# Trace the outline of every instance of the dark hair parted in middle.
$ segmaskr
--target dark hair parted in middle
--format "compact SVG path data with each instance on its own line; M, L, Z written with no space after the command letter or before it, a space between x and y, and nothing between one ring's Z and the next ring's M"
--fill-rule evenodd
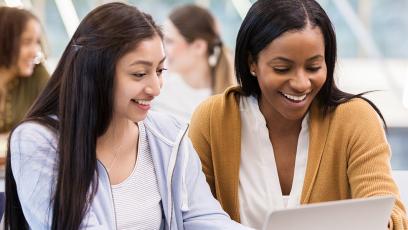
M302 30L309 24L313 27L318 26L323 34L325 50L325 61L327 68L327 78L316 98L323 113L325 114L338 105L356 97L366 100L376 111L384 121L383 117L377 107L371 101L361 96L365 93L355 95L344 92L338 89L334 80L334 72L337 54L336 36L331 22L325 11L321 7L315 0L259 0L252 5L239 29L236 43L235 62L235 68L237 80L241 86L244 94L247 95L261 96L261 91L257 79L250 74L249 64L250 60L256 62L259 54L263 50L273 41L284 33L290 31Z
M97 168L96 149L97 138L106 132L113 115L113 101L114 80L116 65L119 59L138 45L141 41L158 36L162 37L162 32L155 24L150 16L140 11L135 7L120 3L109 3L96 8L84 18L67 46L48 84L22 122L31 121L36 121L52 129L59 136L57 145L58 161L57 182L53 191L52 222L51 229L79 229L97 189L96 166ZM11 167L10 148L8 148L6 174L6 194L5 225L13 229L26 229L24 216L20 205Z

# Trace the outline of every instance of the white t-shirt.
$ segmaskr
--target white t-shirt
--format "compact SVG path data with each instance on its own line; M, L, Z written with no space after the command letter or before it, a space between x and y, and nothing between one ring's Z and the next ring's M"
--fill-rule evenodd
M270 141L265 119L259 109L258 102L254 96L240 98L240 109L242 129L241 130L241 158L239 176L239 197L240 219L242 224L257 229L261 229L268 213L273 210L295 207L300 205L300 199L303 186L306 169L309 142L308 119L308 115L306 115L302 122L302 127L299 135L296 156L294 175L291 192L288 196L283 196L281 190L272 144Z
M196 108L199 104L210 96L211 96L211 88L197 89L193 88L186 83L179 75L171 73L167 75L163 78L164 82L159 96L154 99L153 102L152 110L169 114L181 119L187 122L189 122L192 114Z
M159 229L161 224L162 218L161 198L158 186L157 178L155 172L152 157L148 143L143 122L139 122L139 142L137 158L135 166L130 176L122 182L112 186L112 190L117 224L119 230L130 229Z

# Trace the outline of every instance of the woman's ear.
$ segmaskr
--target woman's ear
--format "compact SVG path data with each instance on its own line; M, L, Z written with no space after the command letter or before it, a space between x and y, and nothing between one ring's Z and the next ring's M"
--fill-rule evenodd
M208 46L207 42L203 39L197 38L199 39L195 39L191 44L191 48L193 49L193 53L194 53L200 56L203 56L207 57L208 53L207 55Z
M249 55L248 58L248 64L250 72L251 75L255 77L258 75L256 75L257 71L257 67L256 62L253 58L252 55Z

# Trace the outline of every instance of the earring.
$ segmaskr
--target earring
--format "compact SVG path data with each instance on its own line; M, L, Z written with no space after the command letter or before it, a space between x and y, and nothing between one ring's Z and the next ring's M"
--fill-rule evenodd
M215 46L213 49L213 54L209 56L208 61L208 62L211 67L215 67L218 61L221 50L220 46Z
M251 75L256 76L256 73L254 71L250 71Z

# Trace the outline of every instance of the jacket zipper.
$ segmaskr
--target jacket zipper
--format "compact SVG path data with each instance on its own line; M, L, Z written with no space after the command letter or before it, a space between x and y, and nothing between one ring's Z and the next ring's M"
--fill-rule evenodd
M102 167L103 167L108 178L109 183L109 187L110 193L112 199L113 213L113 217L114 225L116 230L118 229L117 222L116 210L115 203L114 199L113 194L110 178L110 177L104 165L101 162Z
M177 154L175 156L174 163L175 164L171 165L171 171L170 184L168 184L168 190L169 194L168 195L170 199L169 200L169 205L170 209L169 216L170 214L169 230L171 230L171 226L173 217L173 199L172 190L173 176L178 153L181 142L183 139L188 129L188 124L184 131L181 131L179 135L181 136L176 140L178 141L176 146L174 147L175 151L172 151L172 155L171 155L170 159L172 159L173 154Z
M114 223L115 227L116 230L118 229L117 222L116 210L115 201L113 195L112 187L111 187L109 175L108 174L109 182L109 186L112 200L113 208Z

